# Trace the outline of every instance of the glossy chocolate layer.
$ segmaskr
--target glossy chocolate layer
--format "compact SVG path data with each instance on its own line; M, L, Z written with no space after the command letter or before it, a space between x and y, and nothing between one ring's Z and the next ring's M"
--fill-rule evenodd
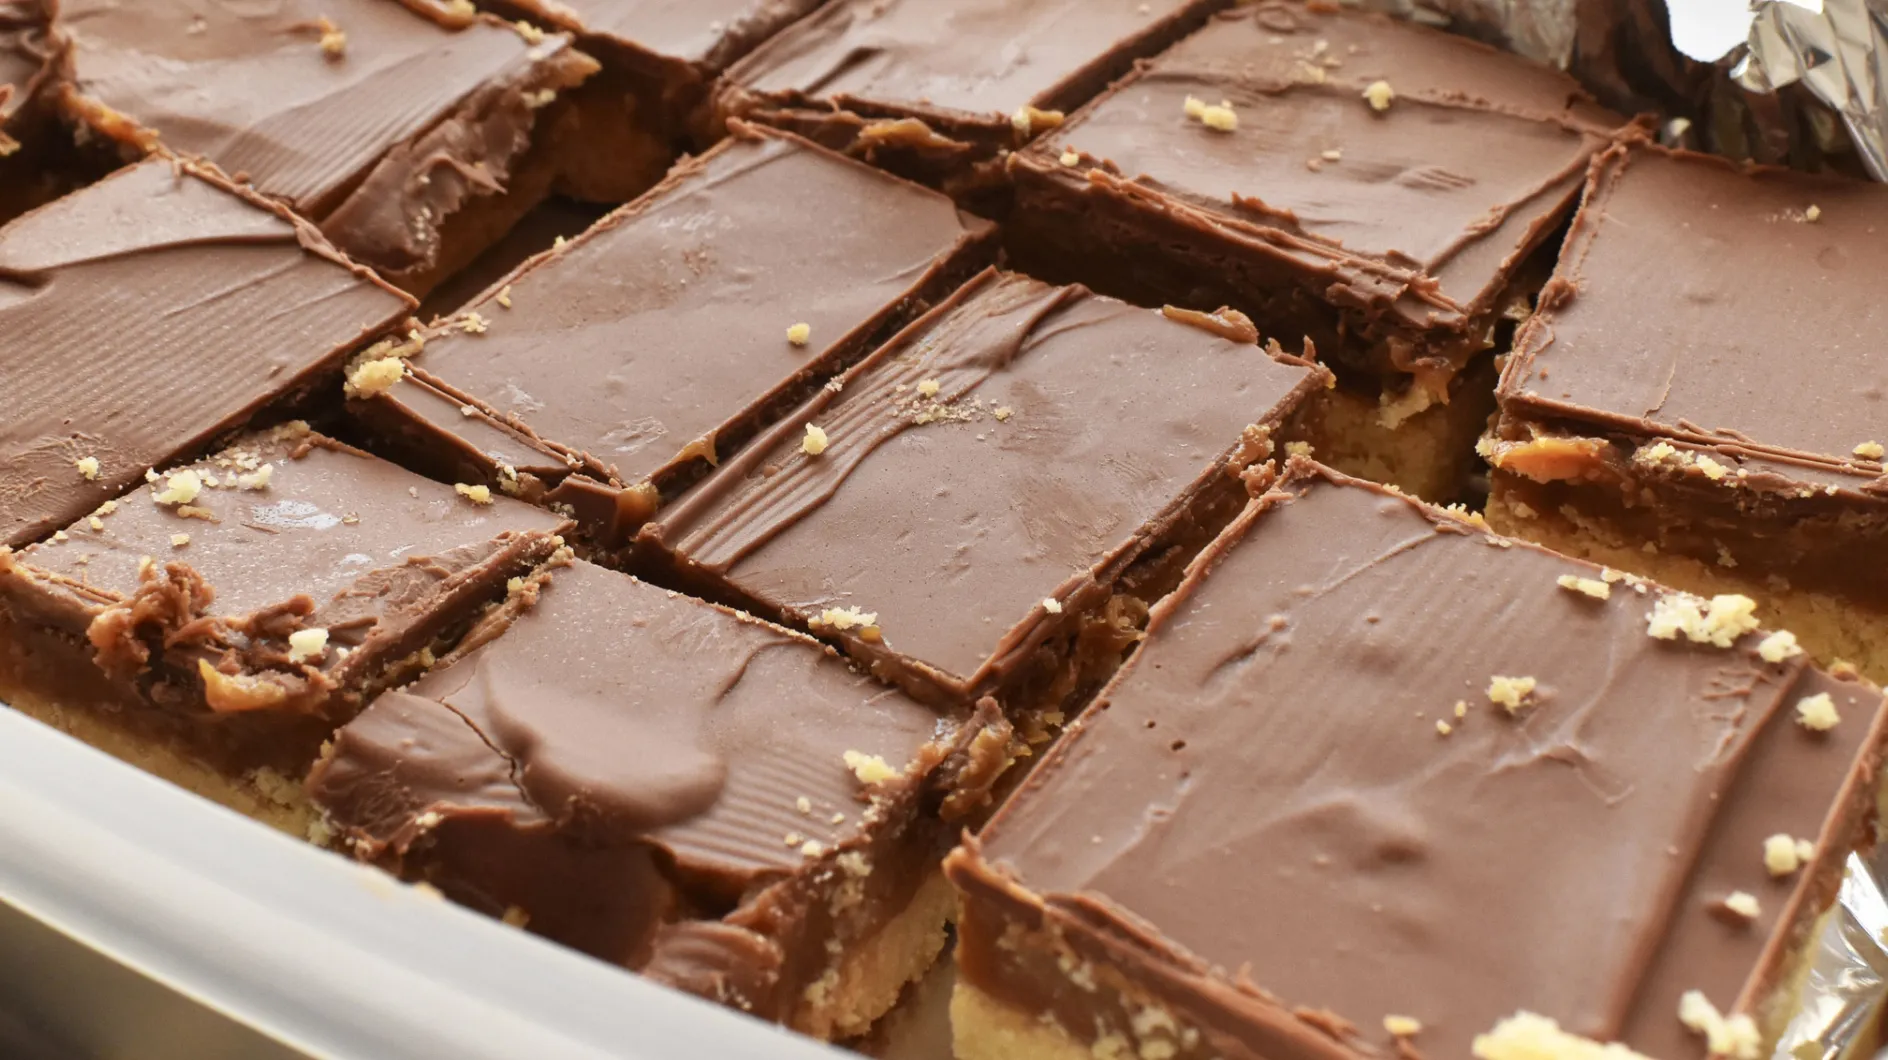
M439 226L474 200L501 193L528 147L539 106L595 69L595 63L571 51L566 36L527 35L495 20L450 15L443 6L362 0L297 0L259 5L230 5L191 0L61 0L56 27L71 40L70 74L76 112L100 133L146 150L158 143L179 154L204 157L228 174L245 176L259 192L288 202L357 258L391 273L423 272L440 252Z
M1569 77L1461 38L1331 6L1269 2L1224 13L1015 158L1011 166L1024 181L1017 217L1029 226L1039 199L1072 203L1053 223L1071 226L1084 208L1118 211L1126 223L1176 226L1179 253L1197 253L1196 278L1177 282L1236 292L1267 333L1327 335L1266 304L1283 296L1265 285L1298 285L1352 316L1351 333L1378 328L1479 334L1498 305L1514 268L1565 217L1601 135L1619 120L1591 105ZM1187 99L1231 107L1237 127L1218 130L1187 114ZM1159 261L1125 266L1146 273L1114 284L1161 283ZM1379 112L1363 96L1376 81L1387 84L1395 97ZM1087 233L1048 234L1051 242L1108 239L1106 223ZM1078 248L1057 267L1083 277Z
M1743 171L1717 160L1647 147L1612 152L1595 172L1541 313L1522 331L1498 392L1509 413L1538 420L1561 419L1643 438L1664 437L1717 460L1736 477L1725 485L1785 492L1803 486L1888 501L1880 444L1888 442L1888 313L1868 278L1888 268L1888 250L1878 236L1888 225L1888 191L1868 183L1818 178L1776 170Z
M935 156L934 164L915 167L917 175L930 177L988 159L1049 126L1014 126L1013 117L1024 107L1059 113L1075 109L1129 69L1136 59L1152 55L1198 25L1227 0L835 0L781 33L730 70L722 109L797 130L836 147L846 146L872 157L904 149ZM891 123L908 117L924 124L903 129Z
M0 559L0 598L15 620L61 632L84 644L97 666L167 709L184 715L308 715L339 721L357 711L376 680L454 627L463 630L504 584L553 552L562 522L552 515L502 497L483 504L292 423L243 439L200 463L159 472L152 484L124 495L53 537ZM313 647L295 636L306 629L326 631Z
M581 38L601 38L640 55L645 61L683 63L704 75L713 75L801 16L816 8L820 0L505 0L502 5L549 26L579 34Z
M943 716L854 672L829 649L787 631L578 560L525 588L457 654L410 687L383 696L337 735L332 752L311 778L310 790L355 854L431 880L455 897L599 956L767 1016L784 1017L805 984L792 979L831 960L820 934L868 899L890 899L875 886L903 873L907 896L920 862L934 873L938 834L913 820L921 788L960 780L969 714ZM893 775L864 785L846 759L851 753L880 759Z
M1282 487L1255 502L1157 609L1140 652L952 870L977 903L1015 886L1047 903L1048 919L1109 940L1120 969L1199 1029L1201 1051L1272 1058L1393 1052L1384 1017L1414 1017L1421 1056L1468 1056L1471 1039L1521 1008L1557 1019L1566 1029L1668 1058L1705 1054L1677 1020L1678 995L1699 988L1722 1010L1751 1010L1834 887L1872 809L1883 736L1879 691L1829 679L1796 658L1764 663L1755 632L1726 647L1649 637L1647 615L1662 594L1544 551L1488 535L1480 526L1296 460ZM1766 870L1762 840L1779 832L1818 843L1813 863L1780 880ZM1842 721L1826 735L1797 724L1798 700L1831 691ZM1537 681L1513 715L1490 700L1497 675ZM1025 995L1050 1005L1079 1003L1066 981L1024 984ZM1749 924L1721 911L1732 891L1758 895L1762 912ZM999 952L966 957L967 976L1003 965ZM1591 580L1605 598L1557 582L1564 574ZM1080 1035L1089 1024L1057 1012Z
M281 396L335 378L346 351L400 319L413 303L338 255L311 228L279 209L187 166L155 160L140 164L0 228L0 384L9 412L0 419L0 544L23 545L65 526L141 479L147 469L191 454ZM97 460L89 475L78 462Z
M678 566L683 576L803 628L834 607L876 614L875 633L825 625L892 678L925 695L956 699L997 689L1042 644L1075 627L1107 599L1116 576L1195 517L1188 502L1272 451L1266 436L1324 377L1301 364L1280 362L1254 345L1088 293L993 271L981 276L722 467L645 528L640 544ZM806 425L823 429L826 447L816 456L806 452Z
M421 466L572 505L600 543L621 542L653 508L656 491L694 476L929 305L993 254L988 224L960 215L948 199L780 134L738 131L733 140L678 170L664 184L562 247L531 261L458 318L431 332L403 382L352 407ZM790 342L789 328L808 325L806 345Z

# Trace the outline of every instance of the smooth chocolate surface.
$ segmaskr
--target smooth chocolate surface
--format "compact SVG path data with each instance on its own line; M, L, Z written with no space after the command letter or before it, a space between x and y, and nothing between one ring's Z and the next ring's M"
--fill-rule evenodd
M1644 438L1664 437L1716 459L1750 487L1777 476L1823 489L1888 499L1882 454L1866 443L1888 444L1888 313L1867 279L1888 267L1888 251L1877 236L1888 223L1888 192L1871 184L1761 169L1745 172L1718 160L1644 147L1613 152L1596 171L1541 313L1521 333L1498 392L1506 410L1537 420L1563 419Z
M776 32L819 5L819 0L505 0L506 5L548 26L576 33L585 38L601 38L653 60L683 63L708 76L718 72Z
M1199 277L1202 287L1250 284L1245 269L1279 270L1345 311L1398 328L1463 332L1485 327L1515 267L1570 210L1590 157L1619 119L1599 109L1564 75L1464 39L1391 19L1324 6L1269 2L1225 12L1015 158L1013 167L1052 188L1041 193L1114 203L1127 215L1160 216L1219 257L1219 274ZM1218 130L1187 114L1187 99L1231 107L1237 126ZM1379 112L1363 95L1376 81L1387 84L1395 97ZM1282 330L1294 321L1259 319L1262 329ZM1024 189L1018 215L1030 213L1032 192Z
M277 208L188 166L152 159L0 228L0 387L9 411L0 421L0 544L21 546L72 522L141 479L146 469L193 453L279 396L337 377L339 362L355 344L404 317L412 301L338 256L314 230ZM89 476L79 461L97 460Z
M1826 903L1872 808L1883 734L1878 690L1826 678L1798 656L1771 664L1757 657L1758 632L1725 647L1648 636L1648 616L1663 593L1538 549L1489 536L1480 526L1296 460L1283 485L1251 506L1156 611L1140 652L983 834L980 854L955 859L954 874L976 896L1004 878L1047 902L1052 916L1113 938L1128 975L1149 983L1201 1030L1200 1048L1229 1056L1329 1056L1394 1049L1383 1018L1408 1015L1422 1024L1410 1044L1424 1056L1468 1056L1471 1040L1521 1008L1556 1019L1565 1029L1667 1058L1705 1055L1677 1020L1678 995L1699 988L1721 1010L1756 1004L1807 919ZM1778 832L1818 843L1813 863L1780 880L1766 870L1762 839ZM1834 732L1814 733L1796 722L1800 698L1831 691L1842 717ZM1490 699L1496 675L1537 681L1513 714ZM1762 912L1748 924L1720 909L1733 890L1758 895ZM1607 586L1605 599L1557 583L1566 574ZM1067 983L1033 986L1038 998L1081 999Z
M903 684L949 699L985 693L1107 598L1115 575L1163 539L1166 523L1188 518L1188 498L1272 451L1266 436L1326 376L1303 365L1275 360L1257 346L1099 296L992 270L987 272L730 461L644 528L640 544L676 563L684 574L802 627L836 607L875 615L874 634L853 630L847 650L870 656ZM823 429L827 444L817 456L805 450L808 423Z
M56 27L71 40L70 73L76 109L99 133L147 149L157 143L185 156L202 156L230 175L244 175L259 192L285 201L359 259L391 272L424 270L439 253L439 225L475 199L500 193L530 142L539 107L595 69L595 63L571 51L568 36L526 34L497 20L452 14L445 5L357 0L298 0L244 6L190 0L61 0Z
M913 853L934 872L937 853L912 821L914 794L942 765L970 715L943 716L851 670L831 650L778 627L577 560L515 598L464 650L409 687L383 696L340 732L309 788L355 853L432 880L457 899L525 922L530 929L692 990L716 983L724 1000L765 1016L784 1016L774 989L785 967L824 966L828 950L816 936L801 946L800 923L838 917L874 895L872 880L909 870L896 861ZM849 753L877 757L894 774L865 785L846 760Z
M944 294L992 253L987 223L960 215L948 199L780 134L738 130L734 138L697 161L681 165L666 183L563 246L533 260L454 320L430 333L401 384L354 407L417 455L495 485L523 479L522 492L549 490L552 502L571 503L604 543L631 532L652 511L656 490L730 455L743 439ZM789 328L808 325L806 345L790 342Z
M293 423L251 436L197 464L160 471L150 485L121 496L52 538L0 558L0 600L16 621L60 631L88 646L96 665L180 714L308 714L340 721L359 708L371 683L406 656L429 647L455 623L463 630L505 583L552 553L562 522L550 514L504 497L483 504ZM325 630L318 650L297 651L297 631Z

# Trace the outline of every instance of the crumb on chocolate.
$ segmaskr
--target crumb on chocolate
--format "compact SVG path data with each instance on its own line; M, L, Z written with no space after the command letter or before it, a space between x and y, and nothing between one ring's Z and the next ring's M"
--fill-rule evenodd
M798 832L790 831L783 836L783 846L790 848L798 846L804 841L804 837Z
M918 383L916 388L919 395L927 398L936 396L941 386L939 380L932 378L926 378Z
M1758 645L1757 652L1764 661L1770 663L1780 663L1803 654L1803 650L1794 634L1786 630L1779 630L1768 635Z
M1800 699L1796 705L1797 719L1802 726L1813 731L1822 732L1834 728L1840 721L1840 715L1829 693L1823 692Z
M542 42L545 38L545 32L535 25L521 19L512 23L513 28L526 43L535 45Z
M1885 453L1884 446L1879 441L1868 441L1854 447L1852 451L1854 455L1865 459L1878 461L1884 458Z
M880 784L899 775L881 756L874 754L870 755L851 749L844 751L842 758L847 768L852 771L860 783L870 786Z
M1767 837L1763 842L1763 864L1772 877L1786 877L1796 872L1808 858L1802 856L1802 848L1808 841L1796 839L1786 834L1780 833ZM1808 844L1812 853L1814 844Z
M1674 640L1680 635L1695 643L1707 643L1720 648L1730 648L1737 638L1758 628L1760 624L1755 616L1756 601L1740 594L1721 594L1708 600L1685 593L1667 593L1657 599L1647 617L1647 634L1660 640Z
M786 331L786 336L789 343L797 347L806 346L810 340L811 330L810 324L803 322L799 322L790 326Z
M1745 891L1734 891L1722 900L1721 905L1725 911L1745 921L1754 921L1760 916L1761 908L1757 898Z
M1760 1053L1761 1036L1752 1017L1746 1014L1725 1017L1699 990L1688 990L1681 996L1678 1012L1679 1021L1693 1032L1703 1036L1711 1054L1741 1060L1757 1060Z
M1611 585L1605 580L1580 577L1571 574L1558 576L1556 583L1559 587L1582 594L1595 599L1606 600L1611 596Z
M325 652L329 637L328 629L320 627L311 627L294 631L288 636L290 662L299 663L320 658Z
M854 628L865 629L876 628L877 612L864 612L856 606L846 608L829 608L808 619L808 624L815 627L829 627L840 632L844 632Z
M201 476L194 470L186 469L169 474L164 481L164 488L154 493L154 500L160 505L187 505L198 496L202 488Z
M555 101L557 97L557 90L547 87L532 91L526 90L521 97L530 110L539 110L545 108Z
M1068 148L1060 155L1059 161L1062 166L1072 168L1079 164L1081 156L1074 148Z
M993 410L992 414L995 419L1000 422L1007 422L1014 414L1013 408L1007 406L998 406Z
M1445 737L1451 735L1455 727L1445 720L1439 719L1435 723L1435 728L1438 734Z
M518 905L509 905L504 911L501 918L501 922L511 927L520 928L526 927L530 919L528 912Z
M1314 447L1311 443L1304 441L1290 441L1285 444L1285 449L1288 456L1297 456L1309 458L1314 454Z
M477 335L486 333L488 329L488 323L478 312L468 312L459 323L459 327L464 333Z
M1059 614L1063 612L1063 607L1060 601L1053 597L1047 597L1042 602L1043 609L1050 614Z
M1321 160L1329 162L1339 162L1342 158L1342 151L1339 149L1328 149L1321 152L1320 156Z
M1188 94L1183 103L1183 113L1188 119L1201 120L1207 107L1205 101Z
M825 853L825 846L818 841L809 839L800 844L800 853L806 858L818 858Z
M383 393L399 382L404 375L406 363L399 356L360 361L347 373L345 390L348 397L365 397Z
M825 452L829 444L829 438L826 432L818 426L807 422L801 444L802 451L809 456L817 456Z
M482 484L472 485L461 483L455 483L454 488L455 492L478 505L490 505L493 501L491 490L488 486Z
M1204 126L1215 131L1228 133L1236 130L1238 123L1237 114L1227 100L1218 105L1204 107L1199 119Z
M101 518L96 515L91 515L87 520L89 528L96 532L102 532L104 529L104 524Z
M1471 1054L1478 1060L1651 1060L1620 1043L1602 1043L1564 1030L1551 1018L1523 1010L1499 1021L1489 1032L1476 1036L1471 1045Z
M1386 1032L1397 1038L1403 1038L1412 1037L1420 1033L1422 1026L1421 1022L1413 1017L1392 1014L1384 1017L1382 1022Z
M187 533L175 533L170 536L170 543L173 548L181 548L185 547L190 543L191 535Z
M800 796L796 799L795 804L797 811L803 815L810 815L812 811L812 805L810 799L806 796Z
M1380 113L1388 110L1396 97L1393 87L1385 80L1377 80L1369 85L1363 90L1362 95L1372 110Z
M199 519L210 522L216 522L215 514L207 508L189 504L178 505L174 511L178 517Z
M1810 204L1804 212L1804 221L1811 223L1815 223L1820 219L1821 211L1819 206L1815 204Z
M501 307L510 310L513 306L511 295L512 287L510 284L506 284L499 290L494 299Z
M1521 676L1515 677L1496 675L1491 678L1486 694L1491 702L1502 707L1511 715L1516 714L1526 706L1528 699L1537 690L1538 682L1534 676Z
M1457 719L1462 719L1466 717L1468 710L1468 703L1464 700L1458 700L1454 706L1452 712Z
M75 462L75 466L84 479L88 481L95 481L100 473L100 461L93 456L79 457Z
M1041 110L1032 106L1025 105L1014 112L1011 117L1012 126L1020 137L1028 138L1041 131L1057 128L1063 123L1065 116L1063 111Z

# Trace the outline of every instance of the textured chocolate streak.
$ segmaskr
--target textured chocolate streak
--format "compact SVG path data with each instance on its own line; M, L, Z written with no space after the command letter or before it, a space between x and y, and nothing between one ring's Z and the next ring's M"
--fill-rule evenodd
M1449 372L1481 347L1518 268L1550 236L1570 208L1589 158L1623 120L1593 105L1569 78L1467 40L1356 12L1274 2L1229 11L1116 86L1009 162L1019 186L1014 252L1060 276L1092 282L1126 298L1177 301L1201 291L1248 311L1266 333L1315 336L1328 355L1358 359L1358 350L1384 344L1377 370ZM1231 106L1239 124L1229 132L1211 129L1185 114L1186 99ZM1363 90L1379 80L1390 85L1396 97L1382 113L1363 100ZM1115 216L1109 224L1085 231L1077 219L1092 212ZM1161 251L1184 259L1163 272Z
M129 488L150 467L191 456L274 401L335 377L347 351L404 317L412 301L339 256L314 230L279 208L191 166L152 159L0 227L0 386L12 411L0 421L0 543L17 546L41 538ZM96 477L86 478L76 461L97 459Z
M1075 288L1058 288L992 270L962 289L660 514L638 537L639 556L709 594L837 639L880 674L923 697L947 703L1001 690L1027 672L1040 647L1064 639L1107 602L1114 581L1136 560L1184 538L1211 486L1271 454L1269 435L1326 376L1299 363L1276 362L1258 348ZM818 625L823 611L851 607L878 615L877 634ZM829 445L817 456L803 451L809 422L825 430ZM909 504L888 509L886 496L907 497Z
M143 151L160 144L179 155L202 157L328 227L339 241L375 264L405 271L469 194L490 194L502 187L537 114L522 93L570 88L595 67L571 51L567 35L529 41L516 29L491 18L454 18L433 7L368 0L292 0L249 9L176 0L60 0L54 25L71 41L68 102L76 117L102 135ZM481 94L506 96L506 106L478 105ZM365 180L372 201L348 203Z
M550 556L562 521L509 499L486 506L293 424L245 439L189 469L170 469L148 488L121 497L53 538L0 558L0 600L16 621L50 629L90 645L79 665L95 665L159 708L214 725L214 715L316 715L341 721L356 711L378 682L454 628L463 629L506 580ZM175 503L159 503L171 470L191 470L203 485L186 510ZM292 658L293 634L307 628L327 631L322 650L306 658Z
M1888 358L1878 355L1874 341L1888 329L1888 314L1863 279L1888 267L1888 254L1873 230L1888 223L1888 194L1873 185L1764 169L1746 170L1703 156L1637 146L1610 151L1593 173L1541 312L1521 331L1498 392L1504 408L1513 416L1567 421L1647 439L1669 438L1724 461L1742 487L1788 492L1834 487L1853 500L1888 500L1881 458L1857 455L1856 446L1883 441L1884 402L1888 402ZM1787 357L1788 371L1771 370Z
M479 468L480 480L503 485L517 472L522 493L574 505L592 538L605 545L622 544L648 514L657 492L679 489L945 294L995 252L990 225L960 214L948 199L777 133L739 129L728 143L677 169L665 183L563 246L532 259L455 319L433 329L410 366L410 381L353 406L375 429L424 463ZM800 322L811 328L807 346L792 345L787 330ZM473 313L482 332L465 332Z
M579 561L534 579L450 657L414 685L382 697L337 735L333 750L310 778L310 790L356 855L438 884L456 898L497 915L515 907L531 930L765 1017L785 1019L832 958L826 939L856 945L907 902L948 842L938 800L987 786L979 734L1008 732L991 709L942 715L853 672L829 650L796 634ZM896 775L865 787L845 759L854 751L886 761Z
M1728 649L1649 638L1644 617L1660 591L1617 580L1604 601L1556 585L1560 574L1599 579L1598 569L1492 536L1475 525L1297 460L1283 487L1260 499L1196 562L1183 587L1156 607L1142 649L973 845L953 857L949 869L972 901L962 948L965 978L1053 1012L1080 1037L1133 1013L1074 991L1050 941L1002 945L1006 923L1025 933L1055 929L1110 982L1162 1000L1204 1036L1175 1055L1280 1056L1372 1055L1392 1048L1382 1017L1408 1014L1424 1024L1414 1044L1426 1055L1467 1055L1470 1040L1519 1008L1554 1017L1566 1028L1661 1056L1703 1055L1701 1043L1676 1023L1677 995L1696 987L1722 1008L1753 1010L1810 921L1830 901L1848 846L1864 836L1885 735L1879 690L1816 673L1800 657L1775 665L1757 659L1755 632ZM1761 839L1780 832L1819 843L1811 865L1780 881L1765 872ZM1540 686L1516 718L1491 705L1485 690L1494 674L1536 677ZM1815 734L1795 723L1795 702L1830 691L1844 717L1835 733ZM1764 910L1751 926L1719 920L1712 908L1734 889L1759 894Z

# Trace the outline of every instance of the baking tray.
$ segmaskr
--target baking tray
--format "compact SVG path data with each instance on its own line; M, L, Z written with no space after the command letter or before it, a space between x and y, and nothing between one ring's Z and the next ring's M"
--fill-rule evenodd
M0 1056L25 1060L95 1056L366 1060L605 1057L633 1060L816 1060L845 1054L494 922L331 853L323 852L139 771L0 704Z

